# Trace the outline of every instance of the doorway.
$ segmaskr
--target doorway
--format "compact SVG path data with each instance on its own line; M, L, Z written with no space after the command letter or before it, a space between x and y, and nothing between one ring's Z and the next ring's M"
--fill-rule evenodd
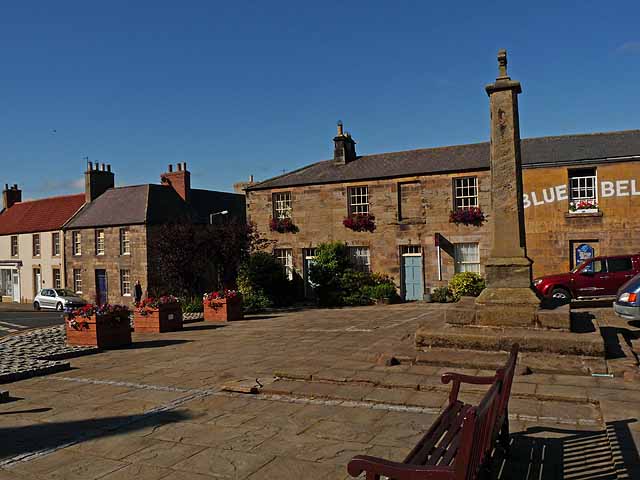
M315 256L315 248L308 248L303 250L303 267L304 289L304 294L305 298L310 299L315 299L315 289L316 285L311 281L309 276L310 268L313 263Z
M106 270L102 269L95 269L96 291L96 304L101 305L108 303L108 290Z
M34 268L33 271L33 295L34 299L35 297L40 291L42 287L42 282L41 269L39 268Z
M410 245L401 247L401 263L402 285L402 292L405 300L409 301L414 300L423 300L424 295L423 274L423 263L422 250L420 246Z

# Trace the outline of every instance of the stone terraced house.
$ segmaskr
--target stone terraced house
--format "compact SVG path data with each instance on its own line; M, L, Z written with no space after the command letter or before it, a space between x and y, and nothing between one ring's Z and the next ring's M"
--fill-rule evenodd
M147 184L114 188L114 176L109 167L99 169L90 163L85 174L86 202L82 208L63 228L68 241L65 246L67 286L88 300L98 303L113 303L130 304L133 300L134 281L139 280L145 290L152 290L155 285L150 285L149 266L155 260L149 253L149 247L161 232L157 227L168 222L188 217L194 222L209 223L213 215L226 211L230 217L245 219L244 195L191 188L191 177L185 163L178 164L176 171L171 164L169 170L161 175L161 184Z
M64 264L65 252L64 247L65 239L62 227L82 206L85 198L84 194L60 196L22 202L22 192L17 185L6 185L3 194L3 209L0 213L0 299L4 302L32 302L36 294L43 288L65 288Z
M262 182L245 184L248 219L255 223L263 236L275 242L274 253L292 275L301 275L307 295L313 294L307 276L317 244L329 241L343 241L349 245L355 263L362 268L388 274L393 277L405 299L420 299L432 288L443 285L458 271L484 272L483 263L489 256L491 211L490 200L489 143L462 145L360 156L356 155L355 142L339 123L334 143L334 157ZM640 252L640 130L522 139L521 144L527 248L536 276L566 271L588 256ZM450 223L451 211L479 207L488 216L481 226ZM344 226L344 220L359 214L372 214L375 218L375 231L354 231ZM287 218L298 228L296 233L271 230L272 219Z

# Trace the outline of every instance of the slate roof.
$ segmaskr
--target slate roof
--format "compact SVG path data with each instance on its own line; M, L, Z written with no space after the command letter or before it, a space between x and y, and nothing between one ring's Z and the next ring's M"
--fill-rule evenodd
M0 235L42 232L60 230L64 224L80 209L84 202L85 194L75 194L21 202L15 204L0 213Z
M361 156L346 165L335 165L332 160L321 161L295 171L251 185L247 190L253 190L315 184L332 183L380 178L389 178L416 175L489 169L489 142L473 144L441 147ZM633 156L640 156L640 129L627 131L546 137L524 139L521 142L522 167L584 163L597 160Z
M208 223L209 219L209 214L223 210L229 210L231 215L235 214L244 218L244 195L195 189L191 190L190 204L185 203L175 190L167 186L154 184L144 184L135 186L119 187L110 189L88 204L65 226L66 229L143 224L151 225L165 223L173 220L189 218L197 222Z

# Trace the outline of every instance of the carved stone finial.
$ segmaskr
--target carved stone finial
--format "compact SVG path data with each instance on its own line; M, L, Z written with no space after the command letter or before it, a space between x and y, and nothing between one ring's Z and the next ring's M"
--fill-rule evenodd
M507 72L507 51L504 49L500 49L497 56L499 67L499 78L502 77L508 77Z

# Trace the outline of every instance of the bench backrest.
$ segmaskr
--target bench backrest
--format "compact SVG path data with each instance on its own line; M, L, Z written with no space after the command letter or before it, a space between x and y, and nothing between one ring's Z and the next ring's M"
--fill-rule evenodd
M502 415L506 412L510 396L514 376L516 367L518 353L519 351L519 344L515 343L512 347L509 358L505 366L497 371L496 377L501 377L503 381L503 386L501 396L500 414Z

